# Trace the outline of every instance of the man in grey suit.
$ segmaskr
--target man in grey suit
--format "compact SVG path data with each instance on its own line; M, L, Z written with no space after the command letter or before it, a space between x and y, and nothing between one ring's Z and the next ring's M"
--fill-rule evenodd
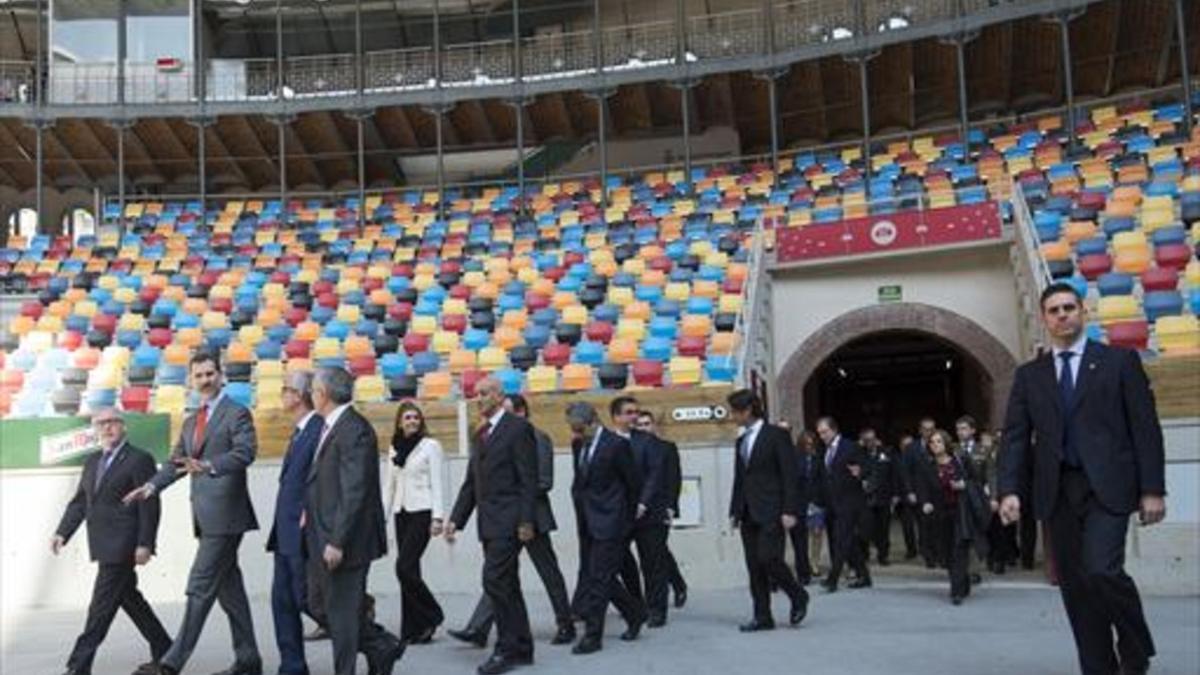
M193 527L199 543L186 588L187 601L183 622L171 647L158 664L148 664L136 671L137 675L175 675L183 669L195 647L213 602L219 603L230 621L235 657L234 665L216 675L261 675L262 663L255 639L250 609L236 555L244 533L258 527L248 491L246 471L256 456L256 435L251 412L222 393L222 376L218 355L200 350L190 359L190 383L202 399L198 410L185 420L171 457L146 484L129 492L123 500L127 503L148 499L164 490L185 474L190 476Z
M405 644L369 618L366 611L366 583L371 562L386 554L386 534L380 484L377 435L369 422L352 407L353 377L343 368L322 368L317 373L313 384L312 397L316 412L324 419L324 426L308 472L303 525L307 554L324 562L320 582L328 631L332 640L335 674L354 675L359 650L367 656L371 675L390 675L395 663L405 651Z
M545 587L554 611L558 628L550 644L559 645L575 642L576 634L564 578L559 566L550 535L557 527L549 497L554 485L554 445L548 434L534 426L537 451L537 465L538 495L535 504L535 537L523 545ZM494 621L495 610L485 593L480 598L465 629L448 631L453 638L481 647L485 646ZM519 393L506 396L505 410L529 420L528 401Z

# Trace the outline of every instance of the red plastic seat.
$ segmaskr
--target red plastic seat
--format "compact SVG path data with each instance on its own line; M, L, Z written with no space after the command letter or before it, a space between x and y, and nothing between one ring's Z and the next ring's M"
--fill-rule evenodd
M479 382L489 376L486 371L471 369L463 372L461 376L461 385L464 398L473 398L476 394L476 388Z
M447 331L450 331L462 334L465 330L467 326L467 316L460 314L445 314L442 319L442 328Z
M727 294L740 294L743 288L744 280L740 278L732 278L732 277L725 280L722 287L722 291Z
M23 316L29 317L36 320L43 314L44 307L41 303L35 300L22 302L20 309L20 314Z
M529 292L525 296L525 302L527 310L531 312L546 308L550 305L550 298L547 296L539 293Z
M599 342L607 345L612 340L614 329L612 323L601 321L595 321L590 323L586 326L585 333L588 340L594 342Z
M151 391L150 387L140 386L131 386L123 389L120 396L122 408L126 411L143 413L148 412L151 397Z
M428 351L431 337L427 335L409 332L404 337L402 341L402 345L406 353L411 356L418 353Z
M1178 273L1174 268L1166 267L1157 267L1146 270L1141 277L1142 285L1144 291L1171 291L1176 290L1178 283Z
M1078 262L1078 268L1081 274L1088 280L1094 280L1103 274L1111 271L1113 262L1111 256L1107 253L1093 254L1082 256Z
M326 307L330 309L337 309L340 303L338 296L332 292L319 294L316 299L317 304L323 307Z
M633 364L633 377L636 384L640 386L655 387L663 386L664 366L662 362L650 360L639 360Z
M227 314L231 313L233 309L233 300L229 297L219 297L210 299L209 304L209 309L212 311Z
M393 319L407 322L410 320L413 312L413 307L412 303L406 302L399 302L388 307L388 316Z
M677 350L680 356L704 357L706 352L707 340L705 337L693 336L682 336L678 338L677 346Z
M372 375L376 374L376 358L372 355L363 355L351 358L347 364L349 372L356 377L360 377Z
M1125 321L1111 324L1107 327L1107 335L1109 344L1139 351L1147 348L1149 337L1149 329L1147 321Z
M284 318L287 323L294 328L308 319L308 310L302 307L291 307L284 313Z
M73 351L78 348L83 344L83 334L75 331L65 331L59 334L58 343L59 346L69 351ZM169 343L169 335L168 337L168 345Z
M1190 247L1184 243L1177 244L1165 244L1156 247L1154 253L1155 260L1158 266L1179 270L1185 268L1192 258L1192 252Z
M162 349L170 345L173 340L173 334L171 328L153 328L148 331L147 340L148 344L157 348Z
M571 358L571 349L570 345L561 343L547 344L542 350L542 360L545 365L561 368L569 363Z
M291 339L284 345L284 353L289 359L300 358L308 358L310 353L311 346L311 342L305 340Z
M111 334L115 331L117 323L117 316L101 313L97 313L92 320L92 325L94 329Z

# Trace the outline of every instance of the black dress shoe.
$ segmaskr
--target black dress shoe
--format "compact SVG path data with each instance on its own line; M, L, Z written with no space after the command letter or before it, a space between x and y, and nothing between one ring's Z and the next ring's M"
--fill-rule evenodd
M398 639L393 639L388 647L380 654L372 655L368 660L368 675L391 675L395 665L401 658L406 650L407 643Z
M213 674L214 675L262 675L262 664L259 660L258 662L251 662L242 664L236 663L229 668Z
M583 637L572 649L572 654L581 655L590 654L601 650L602 644L600 639L592 637Z
M650 628L659 628L665 626L666 622L666 617L663 615L653 615L646 621L646 626Z
M639 620L629 623L627 629L620 636L621 641L635 641L639 636L644 620L639 619Z
M823 589L828 593L834 593L838 591L838 586L836 582L825 581L820 584Z
M485 647L487 643L487 636L482 634L467 630L462 630L450 629L446 633L451 637L462 642L467 643L479 648Z
M873 584L870 577L865 576L856 579L853 581L848 583L846 587L853 589L871 588Z
M161 666L158 660L154 660L141 664L133 671L133 675L157 675L160 671Z
M1120 675L1145 675L1149 670L1149 663L1131 664L1122 663L1120 667Z
M683 608L688 600L688 589L685 587L674 592L674 608Z
M326 627L318 625L311 632L304 636L304 641L317 641L329 639L330 635Z
M890 566L890 561L887 557L877 559L877 564L884 567Z
M809 602L808 594L802 591L792 602L791 610L789 614L789 621L792 626L797 625L801 623L806 616Z
M573 624L563 624L558 629L555 636L551 641L551 645L561 645L571 643L575 641L577 635L576 630Z
M776 627L773 622L768 622L756 620L753 620L739 626L739 631L745 633L772 630Z
M512 670L522 664L517 659L497 654L493 654L491 657L477 668L478 675L498 675Z
M437 630L437 626L433 626L406 640L407 643L411 645L419 645L428 644L433 641L433 637Z
M954 606L960 606L963 602L963 597L959 595L955 595L951 597L951 601Z

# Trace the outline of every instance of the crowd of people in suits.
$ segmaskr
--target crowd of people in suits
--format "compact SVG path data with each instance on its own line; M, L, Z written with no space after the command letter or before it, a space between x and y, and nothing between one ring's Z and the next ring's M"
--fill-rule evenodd
M534 644L518 571L519 553L526 551L545 586L557 623L553 644L571 644L579 656L602 650L606 612L611 603L625 622L624 641L667 623L670 595L678 609L687 601L687 586L667 542L677 515L682 481L678 446L658 435L654 415L625 394L610 401L607 426L591 403L574 401L564 411L572 435L573 499L580 563L571 598L550 536L557 525L549 498L554 482L554 446L548 435L532 424L528 402L489 377L477 384L468 465L452 507L444 491L446 463L417 403L399 404L382 477L376 431L352 405L353 376L341 367L288 374L281 395L294 424L283 460L267 549L275 556L271 603L281 674L308 675L301 616L307 615L331 641L335 673L353 675L361 653L371 675L389 675L408 646L430 643L446 616L421 574L421 558L434 536L453 544L473 516L483 552L482 593L467 626L448 635L483 648L495 626L496 646L477 672L490 675L533 663ZM1155 650L1134 583L1124 572L1122 553L1130 513L1153 525L1165 516L1162 437L1149 387L1136 355L1089 342L1081 333L1086 310L1075 288L1062 284L1050 286L1040 300L1054 350L1017 371L1004 432L1005 450L968 415L957 419L953 435L928 418L921 421L918 435L890 448L868 427L851 440L828 415L794 438L786 425L767 422L761 399L749 389L728 396L729 414L741 429L733 448L733 483L728 516L741 538L753 612L740 631L773 630L772 591L787 595L789 625L804 621L822 550L827 545L831 564L821 586L836 593L845 570L849 588L872 587L869 559L888 566L892 517L900 519L908 560L922 555L927 566L947 568L954 605L971 594L973 552L996 574L1018 561L1030 568L1037 531L1029 514L1046 524L1083 673L1144 673ZM247 468L256 458L257 439L251 412L223 394L220 358L215 353L197 352L188 367L200 405L184 421L170 458L157 469L151 455L129 443L122 414L106 408L92 417L102 450L87 457L78 487L50 541L56 555L85 521L91 558L100 564L85 625L67 661L67 674L86 675L118 610L124 610L149 644L150 659L134 675L176 675L184 669L215 602L230 621L235 661L222 675L261 675L263 667L237 554L244 534L259 527L248 491ZM188 578L183 623L172 639L138 589L136 569L154 556L162 492L185 475L190 479L192 523L198 545ZM387 554L386 512L392 515L402 618L398 637L377 623L367 581L370 565ZM789 539L795 555L794 570L784 559Z

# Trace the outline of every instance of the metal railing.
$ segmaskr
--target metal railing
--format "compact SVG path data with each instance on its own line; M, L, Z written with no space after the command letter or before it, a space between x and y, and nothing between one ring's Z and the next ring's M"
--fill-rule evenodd
M883 31L894 33L989 12L997 14L1024 5L1077 6L1086 0L1011 0L997 7L991 0L871 0L860 12L858 3L841 0L792 0L774 3L768 10L762 6L684 17L682 29L673 19L626 25L607 25L601 28L602 71L609 73L676 66L681 36L689 63L705 63L800 49L812 45L854 38L867 40ZM429 46L363 53L364 94L488 85L596 75L596 39L590 29L522 38L522 73L514 72L512 39L444 45L439 55ZM324 97L354 92L358 57L353 53L285 57L284 98ZM280 95L274 59L216 60L206 67L206 101L253 101ZM96 68L54 63L48 74L48 102L61 105L116 103L116 77L113 64L98 64ZM127 104L195 103L194 68L189 62L175 72L159 72L154 63L128 63ZM34 75L32 62L0 62L0 103L30 101ZM435 61L441 59L441 81L434 80ZM69 80L70 85L58 85L58 79Z
M1026 358L1036 355L1039 346L1047 343L1043 324L1038 320L1040 295L1052 278L1048 265L1042 253L1029 207L1019 184L1014 184L1010 198L1012 208L1014 229L1012 259L1020 309L1024 324L1021 328L1022 345Z
M737 349L735 383L740 387L750 387L749 375L752 363L762 360L759 354L758 331L764 329L760 308L765 300L762 296L766 279L765 252L765 229L763 225L763 218L759 218L752 235L752 239L747 261L747 277L743 294L743 303L735 321L734 334L740 336L741 343ZM773 364L767 363L764 373L773 378ZM770 330L769 323L764 328Z

